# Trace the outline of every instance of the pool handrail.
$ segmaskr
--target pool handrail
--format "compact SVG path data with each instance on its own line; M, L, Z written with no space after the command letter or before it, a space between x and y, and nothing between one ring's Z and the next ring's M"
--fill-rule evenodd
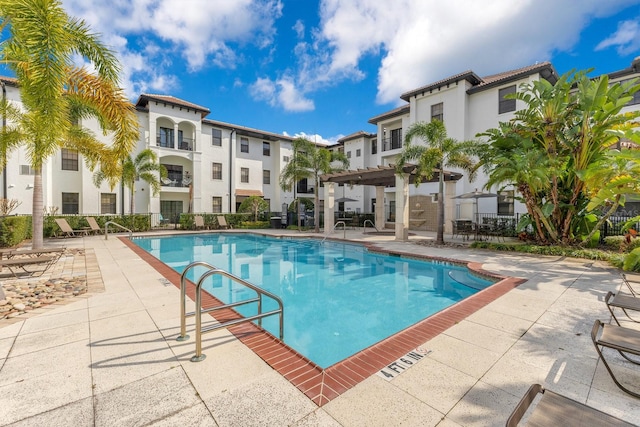
M204 360L206 356L202 353L201 334L231 326L256 320L261 327L261 319L272 315L279 314L279 337L282 341L284 337L283 322L283 316L284 312L282 300L274 294L258 287L226 271L222 270L202 261L196 261L186 267L181 276L181 334L176 340L183 341L190 337L186 334L186 318L195 315L196 319L195 331L196 345L196 353L191 359L192 363ZM207 278L214 275L221 275L256 292L258 295L256 298L220 305L204 310L202 308L202 285ZM249 304L256 302L258 307L258 314L252 316L235 319L202 328L202 314L218 310ZM198 266L204 266L210 269L201 275L196 285L195 306L195 312L190 313L186 313L186 273L192 268ZM280 308L264 313L262 311L262 299L263 295L276 301Z
M105 224L105 232L104 230L105 240L109 239L108 238L108 226L110 225L114 225L128 232L129 234L129 238L133 237L132 236L132 230L129 229L113 221L107 221Z
M366 224L369 223L370 223L372 227L377 231L375 232L379 232L379 231L375 225L372 220L366 219L363 224L363 234L367 233L366 232Z
M337 221L334 225L330 233L329 233L322 239L321 243L322 243L326 240L329 235L330 234L334 232L338 225L342 224L343 226L343 239L346 239L346 225L345 221Z

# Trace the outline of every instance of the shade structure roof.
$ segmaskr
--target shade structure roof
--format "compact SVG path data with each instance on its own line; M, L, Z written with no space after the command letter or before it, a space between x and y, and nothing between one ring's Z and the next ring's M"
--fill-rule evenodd
M364 169L351 170L320 175L322 182L330 182L342 184L379 186L392 187L396 185L396 165L388 165L386 166L371 167ZM403 172L409 175L409 182L414 184L416 175L417 165L409 164L403 167ZM442 171L445 181L456 181L462 178L462 174L457 172L447 171ZM425 180L422 182L438 182L441 169L434 169L434 174L430 180Z

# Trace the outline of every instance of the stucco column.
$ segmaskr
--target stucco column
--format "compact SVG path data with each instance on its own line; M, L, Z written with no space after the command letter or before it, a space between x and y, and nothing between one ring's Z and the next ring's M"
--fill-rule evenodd
M324 234L329 235L332 231L335 224L334 209L335 197L334 199L335 191L335 183L331 182L325 182L324 185Z
M409 174L396 174L396 204L395 227L395 240L408 241L409 210Z
M375 186L376 195L375 216L375 225L378 230L383 230L385 227L385 220L384 213L385 215L384 206L384 191L385 187L381 186Z
M444 220L444 229L445 233L452 233L452 220L456 219L455 216L455 200L452 198L455 197L456 185L456 181L445 181L444 186L444 207L445 211Z

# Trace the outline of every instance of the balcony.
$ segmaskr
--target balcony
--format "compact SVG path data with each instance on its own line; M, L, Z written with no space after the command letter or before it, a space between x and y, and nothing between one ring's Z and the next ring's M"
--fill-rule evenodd
M402 139L400 138L387 138L382 140L382 151L387 151L397 149L401 149L403 145L402 144Z
M174 175L170 175L166 178L161 178L161 186L163 187L184 188L188 188L192 181L191 177L183 177L182 175L178 176Z
M171 135L162 134L158 133L156 140L156 145L163 148L176 149L187 151L193 151L194 147L194 140L189 138L178 138L177 148L174 139Z

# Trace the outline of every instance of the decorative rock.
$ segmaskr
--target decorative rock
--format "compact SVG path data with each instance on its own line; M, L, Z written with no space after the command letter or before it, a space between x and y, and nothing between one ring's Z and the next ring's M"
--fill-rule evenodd
M0 306L8 305L9 304L8 300L4 299L3 299L1 300L0 301Z
M13 304L13 308L20 311L24 311L26 306L22 303L15 303L17 304Z

